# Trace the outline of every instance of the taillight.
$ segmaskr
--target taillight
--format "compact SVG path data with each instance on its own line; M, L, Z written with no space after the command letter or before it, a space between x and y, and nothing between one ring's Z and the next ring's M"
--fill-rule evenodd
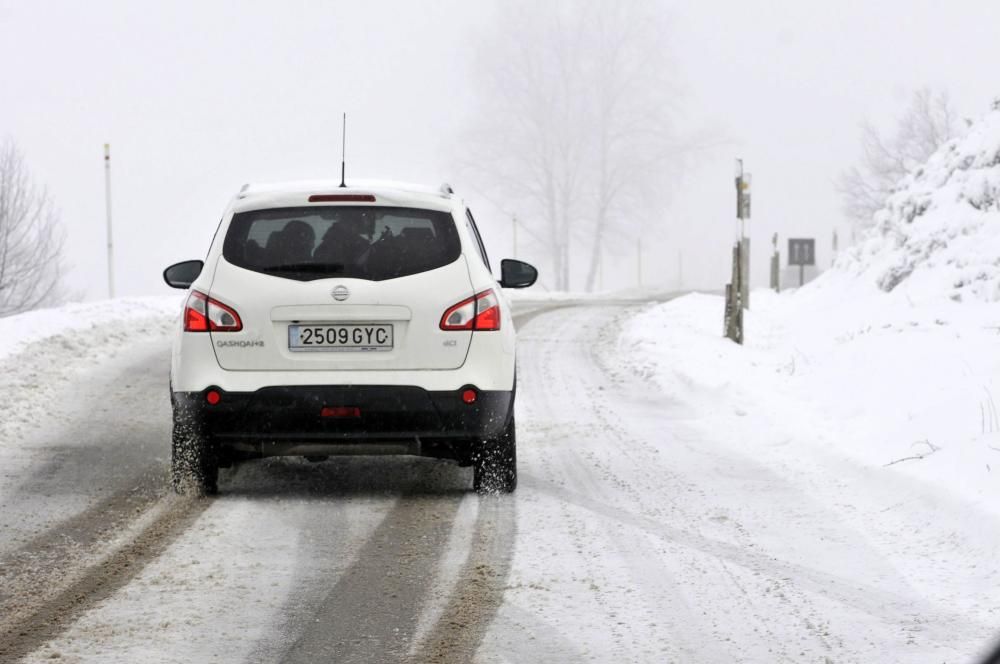
M228 332L240 331L242 327L241 319L235 310L217 301L198 291L192 291L185 304L184 313L184 330L190 332L205 332L209 331Z
M440 321L440 329L448 331L461 330L494 331L500 329L500 313L499 300L492 289L484 291L453 306L446 310Z
M365 194L315 194L308 197L308 202L376 202L375 195Z

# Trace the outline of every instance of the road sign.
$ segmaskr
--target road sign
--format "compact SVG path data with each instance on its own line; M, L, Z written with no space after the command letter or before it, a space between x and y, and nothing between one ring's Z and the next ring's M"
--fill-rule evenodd
M804 266L815 266L815 239L811 238L790 238L788 241L788 262L789 266L799 266L799 286L804 286Z
M815 239L811 238L804 239L800 238L796 239L790 238L788 241L788 262L789 266L810 266L815 265Z

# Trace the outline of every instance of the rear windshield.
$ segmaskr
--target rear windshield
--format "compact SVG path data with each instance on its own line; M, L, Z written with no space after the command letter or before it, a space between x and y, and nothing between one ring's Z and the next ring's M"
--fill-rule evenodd
M230 263L250 270L297 280L310 280L334 277L348 277L378 281L410 275L444 266L456 260L462 251L453 219L449 213L422 209L372 206L312 206L291 208L277 208L239 213L233 216L223 247L223 255Z

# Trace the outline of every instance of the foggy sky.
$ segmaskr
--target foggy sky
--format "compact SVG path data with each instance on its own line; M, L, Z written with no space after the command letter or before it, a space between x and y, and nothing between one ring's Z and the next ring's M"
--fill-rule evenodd
M203 256L227 201L244 182L330 177L339 175L339 117L348 112L348 175L397 179L436 185L447 180L473 204L494 260L511 255L510 222L475 191L463 190L456 142L469 122L478 35L487 34L497 5L485 2L244 3L0 2L0 134L17 140L37 181L46 184L67 228L71 287L91 299L106 296L102 144L112 143L117 288L119 295L167 293L159 274L168 263ZM829 264L829 236L836 225L847 235L834 186L836 175L859 157L859 123L866 119L888 129L916 87L946 90L962 116L979 116L1000 93L994 73L1000 60L1000 3L988 0L960 2L781 2L663 2L672 26L671 42L685 127L708 130L715 139L673 187L674 203L664 212L662 227L644 243L646 282L677 283L677 252L683 251L685 284L718 289L725 279L733 219L733 157L741 156L754 179L752 232L754 279L764 283L771 234L816 237L820 262ZM633 286L634 267L616 275L608 268L604 286ZM526 246L524 234L519 258L538 259L541 248Z

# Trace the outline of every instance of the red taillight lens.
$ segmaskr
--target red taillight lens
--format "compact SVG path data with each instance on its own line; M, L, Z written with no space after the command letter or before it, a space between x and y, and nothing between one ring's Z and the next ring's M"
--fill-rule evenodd
M308 202L376 202L375 196L368 194L315 194L308 197Z
M221 395L217 390L211 390L206 393L205 397L208 404L213 405L217 405L221 400Z
M235 310L217 301L198 291L192 291L185 304L184 315L184 330L189 332L224 331L231 332L240 331L242 327L241 319Z
M447 331L462 330L491 331L499 330L501 321L499 301L494 291L490 289L482 292L455 305L446 310L440 322L440 328Z
M469 404L474 403L477 399L477 394L476 390L470 388L462 391L462 399L464 403Z
M361 411L359 407L323 407L321 410L321 417L344 418L361 418Z

